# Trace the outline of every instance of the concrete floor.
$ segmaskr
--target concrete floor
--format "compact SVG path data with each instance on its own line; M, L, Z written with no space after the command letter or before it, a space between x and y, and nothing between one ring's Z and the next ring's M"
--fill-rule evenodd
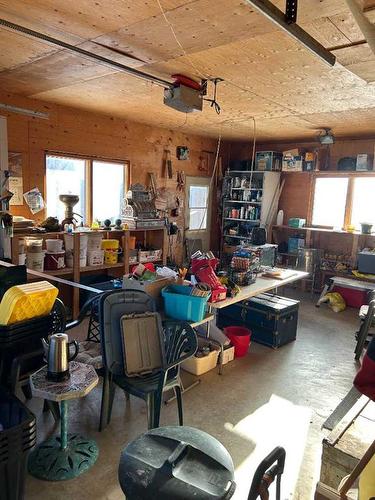
M234 500L245 500L257 464L278 444L287 449L286 468L282 481L282 499L309 500L312 496L319 473L321 442L324 432L320 429L323 422L349 390L356 370L353 355L354 342L353 335L357 325L357 311L351 308L337 315L326 306L316 309L306 293L301 303L297 341L275 351L266 347L253 343L247 356L227 364L221 377L215 369L202 377L202 383L184 395L184 410L185 424L199 428L218 438L232 455L236 470L237 489ZM146 410L143 402L133 397L127 403L121 391L117 391L111 424L101 433L97 433L101 388L97 387L85 398L70 402L69 428L96 439L100 449L99 459L92 469L80 477L67 482L51 483L41 481L28 476L26 487L26 500L65 500L70 499L115 500L124 499L117 480L117 469L121 450L131 440L146 430ZM50 414L42 414L42 402L35 398L29 404L38 417L38 440L58 431ZM162 409L161 425L177 423L176 405L172 403ZM301 297L295 290L287 290L286 296Z

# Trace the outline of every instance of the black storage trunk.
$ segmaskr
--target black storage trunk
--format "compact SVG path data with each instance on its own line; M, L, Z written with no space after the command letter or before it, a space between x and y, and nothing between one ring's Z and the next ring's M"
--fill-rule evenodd
M275 349L296 339L298 316L299 301L293 300L288 298L267 293L263 293L247 301L244 301L219 310L218 324L221 329L227 326L245 326L251 330L252 334L251 339L256 342L269 346Z

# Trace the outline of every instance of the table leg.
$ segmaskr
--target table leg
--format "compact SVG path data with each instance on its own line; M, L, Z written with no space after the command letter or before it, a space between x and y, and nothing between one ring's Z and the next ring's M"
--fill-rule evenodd
M67 401L61 401L61 449L64 450L67 448L68 439L67 426Z
M74 478L78 476L87 470L96 462L99 452L98 448L95 441L87 439L77 434L68 434L68 401L61 401L61 421L60 436L54 436L38 445L30 454L28 464L29 473L37 478L52 481L66 480Z

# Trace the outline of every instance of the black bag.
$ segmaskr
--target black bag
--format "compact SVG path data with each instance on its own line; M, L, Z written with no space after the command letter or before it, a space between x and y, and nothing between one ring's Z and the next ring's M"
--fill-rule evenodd
M253 231L252 232L252 244L255 245L263 245L265 244L267 240L267 236L266 229L264 228L258 227L254 227Z

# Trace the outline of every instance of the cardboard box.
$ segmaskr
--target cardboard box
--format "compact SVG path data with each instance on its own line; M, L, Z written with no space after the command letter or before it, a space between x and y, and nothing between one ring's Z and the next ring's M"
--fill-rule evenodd
M273 151L258 151L256 153L255 166L255 170L264 171L281 171L282 153Z
M314 171L316 167L316 156L314 152L306 152L304 158L303 167L303 171Z
M359 154L357 155L356 164L356 171L366 171L370 170L369 154Z
M300 228L304 227L306 223L306 219L294 217L295 218L289 218L288 222L288 226L291 227L296 228Z
M305 244L305 239L301 238L294 237L290 237L288 240L288 252L293 254L297 254L299 248L304 248Z
M225 349L224 350L222 354L223 358L222 359L222 363L223 365L228 363L234 359L234 346L232 346Z
M289 154L283 156L282 167L282 171L302 171L303 167L303 159L302 155L293 155Z

